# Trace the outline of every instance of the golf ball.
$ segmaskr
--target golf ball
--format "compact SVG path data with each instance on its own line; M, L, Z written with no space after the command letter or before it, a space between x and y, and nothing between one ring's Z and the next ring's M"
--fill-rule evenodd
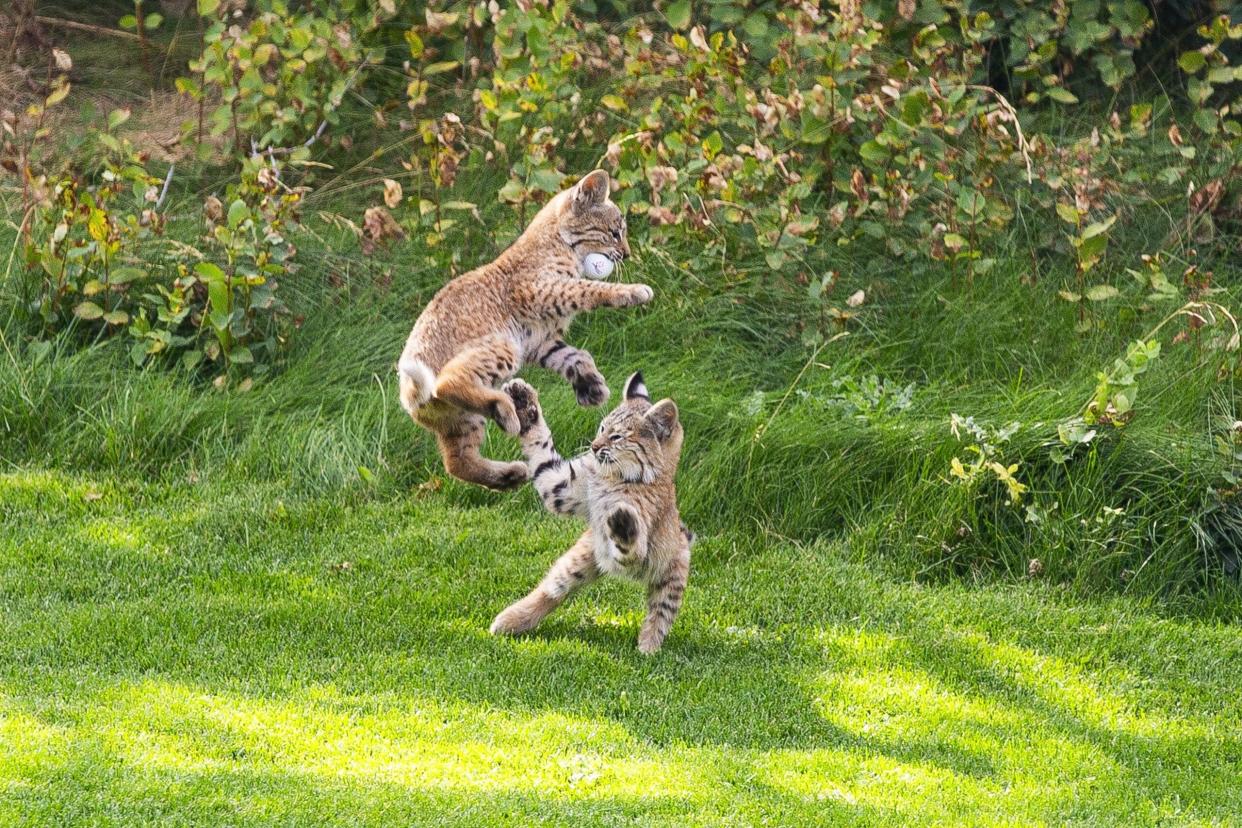
M612 259L602 254L596 253L588 253L582 261L581 268L582 275L589 278L607 278L612 272L615 265Z

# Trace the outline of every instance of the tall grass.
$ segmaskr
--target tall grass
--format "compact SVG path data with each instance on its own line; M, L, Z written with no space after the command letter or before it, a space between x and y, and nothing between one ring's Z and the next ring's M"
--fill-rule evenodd
M1233 382L1217 382L1217 356L1189 345L1171 349L1143 380L1135 421L1064 466L1048 457L1057 422L1080 412L1100 372L1152 323L1137 293L1097 312L1098 328L1085 336L1073 333L1074 310L1055 297L1062 280L1054 261L1037 284L1023 283L1032 259L1017 230L1008 258L967 284L941 269L908 274L879 255L818 250L811 267L841 269L844 275L828 302L839 304L858 287L869 296L856 321L823 331L829 342L816 350L803 344L803 332L820 324L820 309L787 274L772 274L738 237L728 261L691 269L694 250L646 243L635 221L637 260L626 264L621 278L652 283L658 299L638 311L598 311L576 323L571 339L591 351L615 390L628 372L642 368L654 393L677 399L689 434L679 485L687 518L700 533L796 539L840 537L851 554L911 577L1026 578L1036 558L1045 578L1086 590L1121 590L1166 597L1223 584L1196 542L1196 520L1210 505L1204 493L1224 468L1213 448L1215 420L1232 414ZM304 322L281 369L246 392L215 392L203 378L163 366L134 369L119 342L87 346L70 331L37 359L12 311L20 262L0 290L7 320L0 357L0 456L6 466L85 469L125 478L181 480L187 475L279 483L297 494L397 499L442 473L430 438L406 419L394 400L393 365L404 338L425 301L450 276L444 251L412 238L370 259L362 256L350 235L322 220L325 212L354 217L377 199L367 163L346 164L315 182L321 189L309 202L299 270L282 290ZM1006 505L999 487L967 488L950 481L949 461L967 451L948 429L951 412L992 425L1022 424L1004 451L1006 463L1017 463L1037 512ZM446 245L465 245L470 264L486 261L519 232L514 215L493 203L495 172L467 170L453 195L483 205L482 222L455 228ZM577 407L563 381L531 369L563 446L582 444L600 415ZM855 411L836 400L841 382L871 375L915 388L907 408ZM198 199L211 182L180 179L172 233L193 236ZM1169 231L1154 209L1117 241L1119 249ZM505 504L506 498L446 481L437 497L476 503ZM486 452L513 457L513 443L492 430ZM1217 283L1236 284L1237 264L1221 261ZM0 235L3 251L14 244L12 216Z

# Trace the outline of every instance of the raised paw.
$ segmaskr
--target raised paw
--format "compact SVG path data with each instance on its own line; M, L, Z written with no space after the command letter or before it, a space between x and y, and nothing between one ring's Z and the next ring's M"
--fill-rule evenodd
M645 304L653 299L654 295L654 291L650 286L643 284L634 285L630 293L630 304L635 305Z
M602 375L595 371L575 375L572 383L578 403L582 406L598 406L605 402L610 395L610 391Z
M530 478L526 464L519 462L504 464L504 469L496 474L489 487L499 491L506 491L514 489L525 483Z
M540 421L541 413L536 389L521 379L514 379L504 384L501 389L511 400L517 415L519 423L519 433L524 435L535 425Z
M630 507L620 507L609 515L607 519L607 525L610 536L622 551L630 552L637 540L639 530L637 516Z
M492 402L490 413L493 420L507 433L515 436L521 433L521 424L514 403L506 396L500 395Z

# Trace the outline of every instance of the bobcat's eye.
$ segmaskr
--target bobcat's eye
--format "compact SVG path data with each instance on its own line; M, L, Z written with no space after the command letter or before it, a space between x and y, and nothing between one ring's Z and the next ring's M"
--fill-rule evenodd
M611 233L614 240L619 242L621 239L621 231L616 229L612 229Z
M614 433L609 438L611 442L616 443L622 441L622 435Z

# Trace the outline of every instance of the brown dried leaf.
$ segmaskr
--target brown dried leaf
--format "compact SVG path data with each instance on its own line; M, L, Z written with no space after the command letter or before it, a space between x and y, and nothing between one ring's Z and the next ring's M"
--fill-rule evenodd
M1196 214L1205 213L1214 213L1223 198L1225 189L1222 179L1216 179L1191 193L1189 200L1189 205L1192 212Z
M384 207L376 206L367 209L364 214L361 235L361 246L364 254L370 255L378 245L383 244L390 240L405 238L405 233Z
M403 192L401 184L394 180L386 177L383 181L384 192L383 196L385 204L392 210L398 207L403 197Z
M851 188L856 197L864 203L868 201L865 178L861 170L855 167L851 176Z

